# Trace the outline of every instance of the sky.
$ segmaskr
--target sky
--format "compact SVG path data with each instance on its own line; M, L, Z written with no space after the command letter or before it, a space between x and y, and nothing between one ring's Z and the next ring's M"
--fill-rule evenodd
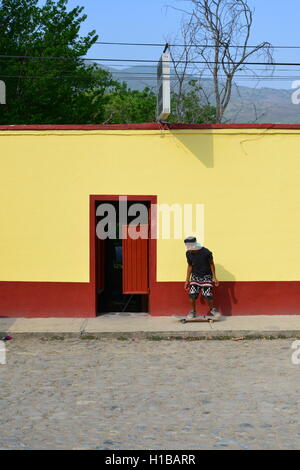
M188 0L69 0L69 9L79 5L85 7L84 11L87 15L87 19L80 30L83 35L95 28L99 37L98 41L107 42L122 42L165 43L167 39L176 36L180 30L180 21L182 17L182 13L171 8L185 8L192 3ZM249 5L255 9L254 22L250 44L255 44L265 41L269 41L275 46L300 46L299 29L299 18L300 4L299 0L248 0ZM119 46L113 46L97 44L92 47L87 56L91 58L137 59L158 60L162 51L161 47ZM300 80L300 67L281 67L277 69L288 69L288 71L275 72L275 75L291 77L291 79L284 80L261 81L258 86L264 86L280 88L290 88L293 80ZM274 49L274 60L278 62L295 62L300 63L300 49ZM110 63L116 65L121 62Z

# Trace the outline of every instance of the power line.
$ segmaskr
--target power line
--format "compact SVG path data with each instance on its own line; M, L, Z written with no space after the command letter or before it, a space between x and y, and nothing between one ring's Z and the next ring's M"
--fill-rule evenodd
M299 76L274 76L268 77L264 76L246 75L247 76L239 75L235 75L234 78L237 78L251 80L255 81L259 79L260 80L288 80L290 81L298 79L300 80ZM122 80L137 80L141 79L146 80L157 80L156 77L142 76L137 76L129 77L125 76L127 77L120 77L117 79ZM202 78L204 80L210 79L213 77L211 76L205 75L207 76L202 76L198 78L200 82ZM226 75L219 75L220 80L221 78L227 79ZM171 79L172 78L176 79L176 77L172 75ZM169 77L167 77L166 80L169 80ZM194 77L195 79L198 77Z
M94 81L93 78L87 77L79 77L75 75L59 75L55 76L39 75L27 75L29 76L21 75L12 75L0 74L0 77L5 78L31 79L40 79L38 78L50 79L73 78L79 81L84 80ZM300 77L295 76L290 77L284 76L277 76L269 77L248 75L250 76L235 75L235 78L240 79L238 80L253 81L261 80L268 81L292 81ZM139 81L144 80L151 81L156 81L156 77L133 76L129 78L127 77L119 77L119 80L126 80ZM203 76L198 78L205 80L211 79L211 76ZM219 76L220 79L227 78L224 74L223 76Z
M132 71L132 72L124 70L116 70L118 69L111 71L112 74L133 75L137 75L135 76L142 75L157 76L156 72L144 72ZM183 74L187 77L194 77L198 76L202 77L201 73L208 69L206 67L205 69L198 71ZM294 70L284 69L277 69L276 72L299 72L299 70L295 69ZM244 70L244 72L249 72L264 71L266 70L262 68L257 68L249 70ZM164 77L177 77L177 74L175 72L168 74L164 74ZM242 70L239 70L239 73L243 72Z
M154 70L155 66L156 65L133 65L131 66L127 64L119 64L115 63L117 64L109 64L109 66L105 64L99 64L105 67L109 67L105 70L111 71L113 73L123 72L126 73L131 73L126 71L131 70L134 68L136 71L138 68ZM299 72L299 69L276 69L276 71L287 72L292 72L290 71ZM251 68L251 70L257 70L266 71L265 67L261 68ZM111 67L122 67L122 69L120 68L116 68L112 70L111 69ZM190 71L196 69L191 66ZM208 69L208 67L204 67L204 69ZM173 66L172 62L171 64L171 68ZM248 64L242 64L242 66L243 66ZM268 65L270 64L264 64L266 65L264 66ZM155 72L150 72L153 73L157 73ZM0 61L1 63L1 58ZM138 73L140 72L135 72Z
M75 78L79 80L83 80L96 81L98 77L96 75L89 77L74 75L71 74L75 71L64 71L58 72L54 75L46 75L54 71L49 70L44 72L46 73L39 75L22 75L22 70L19 70L19 75L14 75L0 74L1 77L14 78L47 78L51 79L62 78ZM122 80L157 80L157 76L155 72L128 72L120 70L121 71L115 71L111 73L113 79ZM234 78L244 79L256 81L257 80L291 80L299 79L299 76L295 75L265 75L253 73L249 74L250 70L245 70L245 74L241 74L241 71L235 74ZM212 74L207 74L207 69L203 69L202 71L186 74L185 75L184 79L188 80L191 79L195 79L199 81L212 78ZM178 75L174 73L164 74L163 80L178 80ZM224 73L217 76L220 78L228 78ZM256 70L265 70L263 69L253 69ZM283 70L289 71L287 68ZM115 74L116 78L113 77Z
M299 80L299 77L293 76L295 77L257 77L251 76L247 77L240 76L236 76L233 80L240 81L254 82L261 81L266 81L264 82L270 81L285 82L283 81L291 82L297 80ZM130 78L124 77L120 77L119 80L122 81L135 81L156 82L156 79L153 77L134 77ZM212 78L208 76L206 76L201 78L204 80L211 80ZM226 80L226 76L220 76L219 79L222 80Z
M119 73L126 74L132 74L136 75L140 74L147 75L156 75L156 72L138 72L136 69L140 66L132 66L135 67L135 71L131 72L127 70L130 70L128 69L128 65L114 64L110 64L110 66L112 66L127 67L127 69L103 69L115 74ZM280 72L299 72L299 69L278 69L275 71ZM143 65L140 67L144 69L146 68L151 69L153 70L154 66L152 65ZM250 70L253 71L263 71L267 72L265 68L254 68ZM194 75L200 72L198 71L193 72L195 73L185 74L185 76L189 76L194 77ZM202 71L206 69L208 69L206 66ZM63 72L68 74L68 71ZM0 59L0 63L2 61L1 57ZM248 72L250 71L248 70L244 70ZM176 76L175 72L173 76ZM246 65L248 64L244 64L242 65ZM266 64L264 65L268 65L270 64ZM240 72L242 71L241 69ZM74 71L70 72L71 73Z
M250 77L257 78L255 77L270 78L299 78L300 80L300 75L284 75L286 74L278 75L268 75L260 73L256 73L254 72L265 69L254 69L248 70L240 71L234 74L234 77ZM140 77L157 79L157 74L154 72L141 72L113 71L111 74L118 77L126 77L129 79L132 77ZM187 79L192 78L200 80L208 76L212 77L212 74L208 74L208 69L205 69L198 72L192 73L186 73L181 77ZM163 78L168 79L177 78L181 74L171 73L169 74L164 74ZM218 76L228 77L223 71L221 75L219 72ZM299 72L298 70L294 70L294 72ZM244 72L244 74L241 73Z
M167 43L161 44L163 43L139 43L117 42L96 42L93 44L109 45L132 46L143 46L160 47L164 47ZM198 44L200 45L192 44L168 44L171 47L192 47L205 48L203 47L211 48L215 48L215 45L204 45ZM276 46L270 45L271 48L276 49L300 49L300 46ZM248 46L236 45L227 46L230 48L255 48L258 46Z
M4 55L0 55L0 59L7 59L11 58L22 59L47 60L70 60L77 61L75 60L90 61L102 61L113 62L111 61L120 62L146 63L156 63L159 61L157 59L153 60L143 59L131 59L93 58L77 57L79 58L67 57L33 56ZM239 65L243 66L248 65L254 65L277 66L300 66L300 63L276 62L245 62L241 63L233 61L229 62L203 61L176 61L176 63L189 64L224 65Z

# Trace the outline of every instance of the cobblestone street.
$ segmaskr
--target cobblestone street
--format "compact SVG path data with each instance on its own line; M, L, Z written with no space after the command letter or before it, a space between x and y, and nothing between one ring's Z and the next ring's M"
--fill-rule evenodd
M300 367L291 363L292 340L214 341L176 341L67 339L61 340L15 339L7 343L7 365L0 365L0 395L1 417L0 449L7 449L189 449L296 449L300 447L299 402L300 390Z

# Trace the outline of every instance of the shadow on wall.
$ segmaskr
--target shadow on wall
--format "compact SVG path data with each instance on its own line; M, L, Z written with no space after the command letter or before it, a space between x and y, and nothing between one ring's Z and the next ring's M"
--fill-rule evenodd
M216 274L218 279L226 279L226 281L220 281L219 286L214 288L215 303L216 307L223 315L230 316L232 315L232 308L233 304L237 304L238 300L235 295L235 278L233 274L228 271L220 264L216 264ZM201 298L201 303L205 301Z
M203 130L198 133L184 133L180 134L179 132L171 132L174 138L177 143L176 144L183 148L186 153L191 154L199 160L205 167L210 168L214 168L214 160L213 137L213 131L208 129Z

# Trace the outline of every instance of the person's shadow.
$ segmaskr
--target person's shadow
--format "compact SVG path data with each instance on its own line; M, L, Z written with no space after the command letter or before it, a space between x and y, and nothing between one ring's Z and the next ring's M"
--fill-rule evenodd
M235 278L233 274L228 271L220 264L215 264L217 278L219 281L219 286L213 288L214 296L215 306L219 312L226 316L232 316L232 305L238 303L238 300L235 295ZM200 302L205 305L205 301L201 295ZM226 279L226 281L220 281L220 279Z

